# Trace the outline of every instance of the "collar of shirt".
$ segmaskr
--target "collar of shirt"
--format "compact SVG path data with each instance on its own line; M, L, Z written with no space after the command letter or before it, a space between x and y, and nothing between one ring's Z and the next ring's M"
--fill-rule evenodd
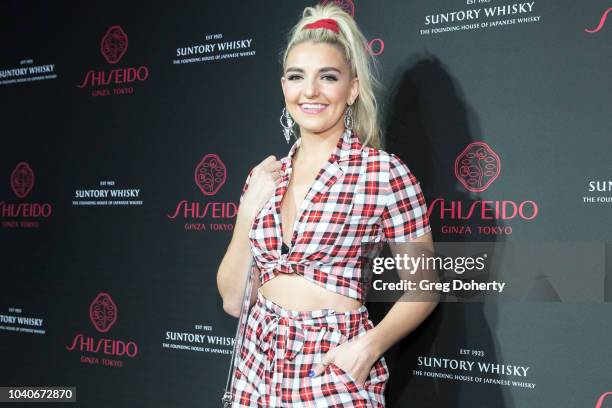
M316 177L297 212L295 224L293 229L293 234L290 240L292 249L299 230L299 225L304 214L311 204L317 202L329 189L346 171L348 165L351 161L360 159L364 147L358 137L350 130L345 130L340 138L334 150L325 164ZM292 159L302 140L301 136L292 146L287 156L281 160L283 173L272 200L271 206L274 214L278 237L282 236L281 230L280 211L281 202L287 189L292 171ZM294 227L298 224L298 228Z
M347 129L343 133L330 157L329 162L333 161L342 162L346 160L352 160L360 156L363 146L358 137L351 131ZM290 149L283 165L284 175L290 174L292 159L297 149L301 143L302 139L301 137L296 140Z

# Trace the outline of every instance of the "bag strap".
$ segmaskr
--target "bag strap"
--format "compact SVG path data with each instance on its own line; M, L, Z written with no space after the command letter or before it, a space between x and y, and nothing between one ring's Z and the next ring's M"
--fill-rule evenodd
M244 296L235 336L235 339L225 390L222 400L225 407L228 407L231 402L232 397L231 392L231 387L233 387L234 376L233 375L234 370L233 369L236 362L237 354L237 350L242 341L244 334L244 328L246 327L246 323L250 301L250 294L252 289L253 277L253 258L251 254L246 280Z

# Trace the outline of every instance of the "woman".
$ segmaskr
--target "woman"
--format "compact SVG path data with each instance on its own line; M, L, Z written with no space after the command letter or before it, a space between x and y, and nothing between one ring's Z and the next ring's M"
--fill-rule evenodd
M233 388L234 406L245 407L269 406L278 407L384 407L384 392L389 373L383 354L388 348L417 327L435 307L436 302L397 302L375 328L363 303L367 289L361 274L359 255L361 242L400 241L432 243L425 202L417 180L398 157L380 150L376 102L374 98L370 56L365 47L366 41L352 18L337 6L318 6L305 8L302 18L292 31L284 56L281 83L286 105L281 121L288 135L298 130L300 136L285 158L268 157L250 171L243 189L233 236L219 269L217 279L225 310L234 316L239 315L250 257L254 256L255 278L244 340L238 355Z

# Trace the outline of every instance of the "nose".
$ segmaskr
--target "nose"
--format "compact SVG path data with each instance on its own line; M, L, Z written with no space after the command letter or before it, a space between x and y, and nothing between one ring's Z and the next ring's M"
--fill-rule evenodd
M312 79L305 81L305 86L304 93L306 97L310 98L318 96L318 88L316 80L316 78L312 78Z

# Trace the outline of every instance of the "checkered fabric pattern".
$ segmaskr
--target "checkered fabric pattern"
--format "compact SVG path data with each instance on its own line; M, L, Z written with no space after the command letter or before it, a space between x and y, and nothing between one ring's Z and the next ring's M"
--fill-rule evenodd
M339 140L334 151L315 179L299 209L294 225L289 253L282 253L282 233L280 212L281 202L288 187L292 171L292 158L300 144L301 138L294 143L287 156L281 159L282 174L274 194L257 215L250 230L251 250L260 273L261 285L280 273L297 273L327 289L364 302L370 277L361 276L362 266L367 260L362 257L360 243L365 242L407 242L429 232L430 228L425 200L418 181L406 165L394 154L362 145L357 136L350 131L345 131ZM252 169L244 184L240 202L247 191Z
M323 357L328 351L342 343L364 334L373 327L365 305L347 312L337 312L331 309L323 309L308 311L294 311L282 308L258 292L257 300L249 312L243 343L239 350L232 388L233 398L233 407L290 407L294 408L349 407L385 407L384 392L389 375L387 364L383 356L374 364L364 385L358 385L349 374L334 364L328 365L323 373L309 378L308 373Z

